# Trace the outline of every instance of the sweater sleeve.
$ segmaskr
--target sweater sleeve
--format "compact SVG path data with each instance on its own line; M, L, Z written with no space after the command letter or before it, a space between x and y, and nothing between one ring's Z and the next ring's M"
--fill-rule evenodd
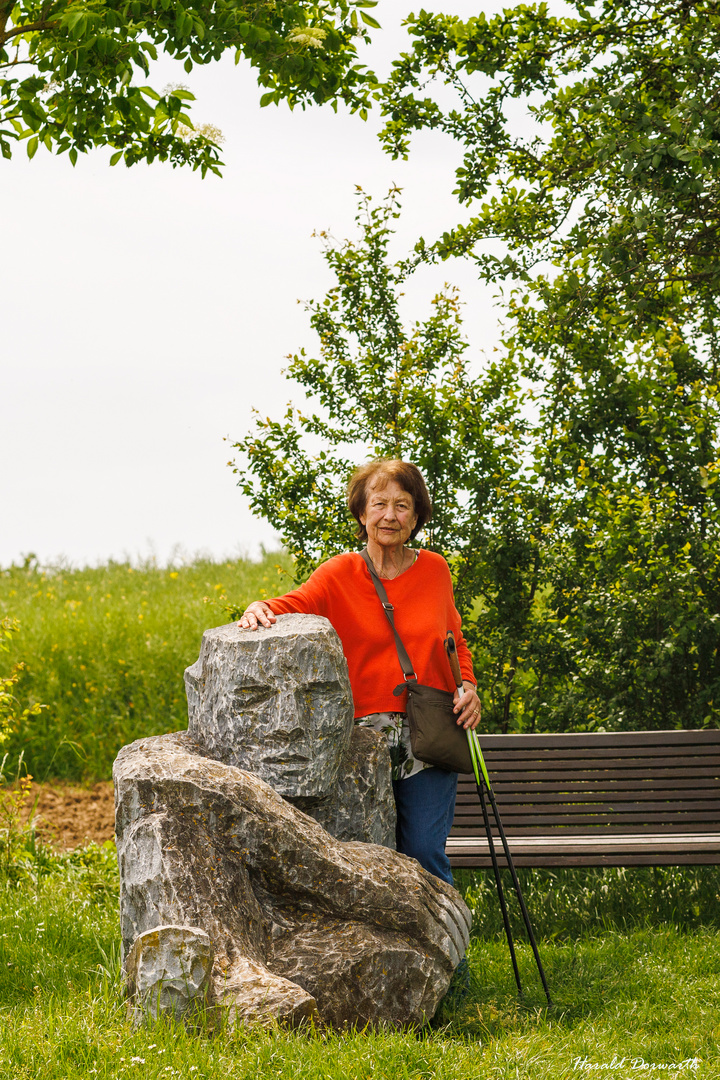
M279 597L273 598L267 601L275 615L294 613L326 616L327 608L327 598L324 577L321 566L311 574L307 581L295 589Z
M477 686L477 681L474 674L471 654L463 634L460 630L456 635L456 644L461 673L464 681L468 681Z
M448 582L453 620L456 624L453 628L456 644L458 659L463 680L478 685L473 669L472 656L461 628L462 624L461 618L454 601L454 591L449 567L446 562Z

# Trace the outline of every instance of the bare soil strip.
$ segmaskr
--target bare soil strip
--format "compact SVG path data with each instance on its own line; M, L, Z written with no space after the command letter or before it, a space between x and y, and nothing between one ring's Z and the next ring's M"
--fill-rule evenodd
M94 841L99 844L114 839L114 795L112 782L106 781L85 787L57 782L32 785L31 792L24 809L24 820L34 813L38 831L43 838L62 850L68 850Z

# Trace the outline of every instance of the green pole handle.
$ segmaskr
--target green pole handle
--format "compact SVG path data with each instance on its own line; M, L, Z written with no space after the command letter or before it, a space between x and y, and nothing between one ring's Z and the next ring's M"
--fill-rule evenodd
M467 738L474 774L477 784L480 784L480 773L481 773L487 789L491 791L489 778L476 732L469 728L464 731ZM460 696L464 691L462 678L453 631L448 630L444 642L446 652L457 690Z
M481 772L488 792L492 791L484 759L475 730L470 729L466 729L466 735L468 743L476 781L479 785L480 781L479 769Z

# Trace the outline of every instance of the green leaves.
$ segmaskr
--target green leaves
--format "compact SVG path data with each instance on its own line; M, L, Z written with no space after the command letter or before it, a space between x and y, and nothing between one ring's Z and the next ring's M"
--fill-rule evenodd
M583 236L583 254L594 273L594 293L622 288L628 309L640 315L652 302L663 303L663 292L674 283L717 287L720 269L708 255L720 228L717 206L720 154L716 133L720 125L720 32L711 2L695 5L691 19L682 4L668 4L648 17L644 6L606 0L599 14L581 11L581 19L550 19L542 6L519 6L489 20L462 20L423 12L409 20L415 48L398 63L383 91L386 147L393 153L407 153L411 133L424 127L443 130L457 141L464 156L456 171L458 199L470 203L483 200L491 185L500 193L478 207L471 229L456 230L424 249L424 257L474 254L481 273L490 280L520 276L542 261L560 268L571 250L579 254L573 235ZM433 85L448 83L462 103L460 110L435 103ZM518 111L513 99L520 99L538 126L534 131L509 121ZM483 243L491 238L507 245L505 262L484 250ZM636 222L634 207L639 200L646 210ZM709 246L698 244L700 230ZM522 200L512 191L524 187ZM414 92L422 84L423 98Z
M0 27L0 151L8 159L17 140L38 136L31 157L42 140L57 153L73 152L73 157L94 147L109 145L123 152L125 163L159 160L220 174L221 166L218 145L198 128L189 140L162 106L162 96L151 88L137 85L138 75L143 81L160 51L183 62L185 70L217 60L228 48L247 58L257 70L259 85L267 90L263 101L287 100L290 105L344 101L351 109L366 111L377 91L375 79L357 60L357 41L368 39L368 30L354 25L351 17L367 4L344 0L321 4L306 1L239 5L233 0L218 0L209 8L198 0L162 0L159 5L143 0L118 5L107 0L57 0L49 6L37 0L19 0ZM317 48L302 44L309 33ZM361 15L368 25L377 25L363 10ZM159 104L155 110L146 106L151 99Z
M588 513L573 535L558 548L553 565L557 611L564 623L554 640L555 663L562 659L574 676L556 705L555 723L575 727L581 715L589 726L636 728L716 725L719 717L717 664L719 571L716 515L700 529L670 486L644 493L638 488L624 491L607 487L585 502ZM575 547L582 543L582 559L578 559Z

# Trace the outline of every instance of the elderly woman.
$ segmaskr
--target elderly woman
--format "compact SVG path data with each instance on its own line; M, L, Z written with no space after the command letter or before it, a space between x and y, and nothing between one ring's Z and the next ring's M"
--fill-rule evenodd
M339 635L348 664L356 723L370 726L387 737L391 761L397 816L397 850L415 858L427 870L450 883L454 882L444 846L454 817L457 775L413 759L404 707L406 697L394 697L393 690L403 679L393 635L364 559L358 552L337 555L320 566L300 588L268 602L256 601L248 606L238 624L245 629L270 626L279 614L304 613L327 617ZM414 465L398 460L375 460L357 470L349 482L348 505L358 524L358 537L366 541L368 553L394 607L395 624L421 683L454 692L457 723L465 728L476 728L481 716L469 651L461 632L461 620L454 603L450 570L445 560L434 552L406 547L431 517L432 507L423 477ZM449 669L443 643L448 629L454 631L463 679L464 694L458 694Z

